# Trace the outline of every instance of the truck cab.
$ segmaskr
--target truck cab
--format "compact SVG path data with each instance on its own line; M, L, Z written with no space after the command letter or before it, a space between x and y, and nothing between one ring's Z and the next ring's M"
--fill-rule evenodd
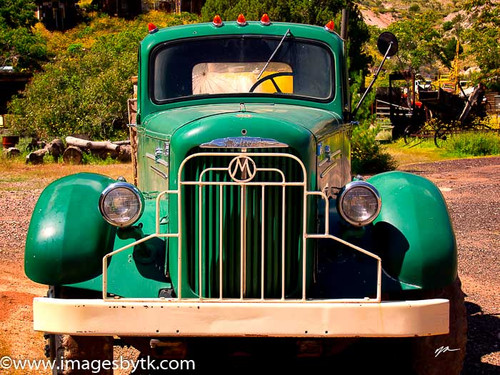
M33 214L26 242L25 271L30 280L50 286L50 296L34 299L34 330L49 333L52 359L63 355L64 338L102 343L97 357L109 356L109 347L118 340L140 348L184 346L200 340L267 338L299 343L346 337L422 338L449 337L451 299L437 292L456 284L457 260L455 239L446 205L437 187L422 177L400 172L382 173L367 180L351 175L350 150L351 121L344 41L331 27L262 21L224 21L215 16L214 22L157 29L153 24L139 48L137 122L131 126L136 138L136 183L94 174L76 174L57 180L43 191Z

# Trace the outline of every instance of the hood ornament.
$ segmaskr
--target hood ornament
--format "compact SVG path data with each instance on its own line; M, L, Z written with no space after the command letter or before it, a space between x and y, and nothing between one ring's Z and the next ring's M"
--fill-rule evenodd
M246 148L244 149L253 148L284 148L289 146L276 140L268 138L252 137L229 137L223 138L215 139L209 142L203 144L199 147L204 148Z

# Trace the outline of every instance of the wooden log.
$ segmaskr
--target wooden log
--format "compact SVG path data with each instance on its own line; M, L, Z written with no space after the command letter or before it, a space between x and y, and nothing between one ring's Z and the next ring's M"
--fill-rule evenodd
M45 142L41 141L36 138L32 138L31 142L28 144L27 149L29 151L34 151L43 148L45 148L46 144Z
M64 145L61 139L55 139L49 143L46 147L48 150L49 154L53 156L56 161L60 158L59 157L63 155L64 149Z
M79 149L100 150L114 151L119 152L120 145L107 141L89 141L74 137L66 137L66 143L70 146L75 146L81 148Z
M92 141L81 139L82 138L71 137L69 136L65 139L68 146L74 146L78 147L82 149L90 148L91 142Z
M6 155L9 159L10 158L18 157L20 154L21 153L19 149L14 147L11 147L6 150Z
M132 159L132 146L130 145L120 146L120 151L117 158L120 162L130 162Z
M74 146L71 146L67 147L63 154L63 159L64 163L71 164L81 164L83 158L83 154L82 150L78 147Z
M101 149L91 149L90 152L92 156L98 157L103 160L108 159L106 158L110 155L110 151L105 150Z
M125 145L130 145L131 143L131 141L129 140L124 140L122 141L113 141L112 143L120 146Z
M38 164L42 164L44 160L43 161L45 154L49 153L48 152L48 148L47 147L42 149L34 151L27 155L26 159L26 163Z

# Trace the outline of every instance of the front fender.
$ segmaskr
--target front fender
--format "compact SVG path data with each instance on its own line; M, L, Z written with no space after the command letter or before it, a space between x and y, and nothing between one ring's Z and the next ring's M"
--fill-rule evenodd
M402 282L426 289L434 289L443 287L450 284L455 280L457 273L457 251L455 237L447 207L443 197L437 186L423 177L403 172L389 172L374 176L368 180L379 190L382 200L382 210L373 224L373 231L375 246L382 259L382 264L385 272L392 277Z
M108 252L112 250L116 229L103 219L98 208L98 203L101 192L115 180L101 175L86 173L82 173L65 177L51 183L42 193L35 207L31 220L27 236L25 251L25 273L32 280L39 283L53 285L67 284L86 281L102 273L102 257Z

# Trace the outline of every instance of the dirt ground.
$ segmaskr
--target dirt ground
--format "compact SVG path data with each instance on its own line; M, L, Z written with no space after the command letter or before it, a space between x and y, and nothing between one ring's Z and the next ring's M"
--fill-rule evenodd
M500 191L497 184L500 178L500 157L469 159L410 165L401 169L427 177L437 184L446 199L453 222L457 239L459 255L459 273L466 296L466 305L468 313L468 340L464 374L500 374Z
M500 157L460 160L408 165L401 169L428 177L436 183L447 200L455 228L459 250L459 271L466 297L469 328L469 337L464 374L498 374L500 370L500 192L498 186L500 179ZM37 167L41 170L19 170L15 167L0 169L0 357L8 355L14 358L29 359L43 359L43 334L32 331L32 297L45 295L46 287L32 282L25 277L23 269L23 248L29 220L37 198L45 185L57 177L75 172L74 167L57 167L56 172L48 166ZM117 177L123 174L127 166L88 167L97 172ZM24 374L28 371L6 372L0 369L0 373ZM36 371L38 375L44 372Z

